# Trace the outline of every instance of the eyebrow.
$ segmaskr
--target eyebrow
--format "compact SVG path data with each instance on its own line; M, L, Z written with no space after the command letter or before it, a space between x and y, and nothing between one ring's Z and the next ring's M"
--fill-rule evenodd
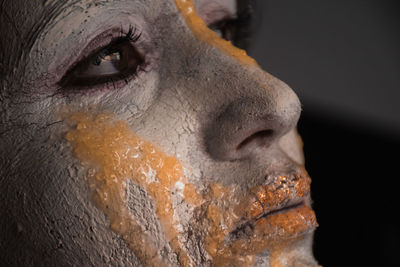
M76 4L82 2L82 0L73 0L75 1L67 0L62 1L58 0L55 0L45 6L45 7L39 18L36 18L36 22L32 27L27 37L26 42L26 47L28 48L32 47L34 43L37 39L38 35L40 35L48 24L58 16L63 10Z

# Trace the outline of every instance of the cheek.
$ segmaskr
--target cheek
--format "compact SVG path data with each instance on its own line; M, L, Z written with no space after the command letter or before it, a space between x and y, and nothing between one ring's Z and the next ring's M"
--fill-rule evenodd
M182 246L177 237L180 233L174 207L174 198L186 196L189 203L195 203L197 198L194 187L186 183L181 165L175 157L171 157L160 151L152 144L141 139L130 130L128 124L122 121L117 121L110 115L99 115L95 116L79 113L71 116L69 120L76 124L76 128L69 131L66 135L66 139L73 145L75 157L81 160L83 165L89 166L88 177L89 187L94 191L92 199L95 205L107 215L110 221L110 226L112 230L122 236L139 258L146 264L154 264L159 263L158 251L162 245L144 232L140 224L131 214L127 207L126 202L129 197L126 193L128 183L132 183L144 189L146 193L155 203L154 209L164 231L166 240L180 257L179 262L188 262L189 258L183 250Z
M305 163L303 151L303 143L300 135L298 134L297 130L294 129L282 137L279 141L279 145L280 147L286 154L289 157L298 164L303 165Z

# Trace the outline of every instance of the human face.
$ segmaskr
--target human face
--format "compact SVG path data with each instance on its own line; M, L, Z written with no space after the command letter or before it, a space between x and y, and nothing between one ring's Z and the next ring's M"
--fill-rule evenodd
M234 1L189 0L79 1L20 1L4 4L1 26L3 63L1 145L1 202L5 203L0 222L4 251L9 262L32 265L98 265L239 266L311 266L316 264L311 251L312 233L317 224L311 206L309 186L310 179L304 169L301 142L295 129L300 113L299 100L288 86L264 71L243 51L225 41L207 27L238 15L238 7Z

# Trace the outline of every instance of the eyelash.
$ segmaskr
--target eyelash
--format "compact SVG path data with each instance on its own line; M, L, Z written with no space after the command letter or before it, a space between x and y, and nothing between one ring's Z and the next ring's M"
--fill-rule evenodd
M69 84L71 81L70 77L79 65L91 59L95 62L100 62L105 58L105 54L100 52L106 51L110 51L114 46L122 44L126 42L133 44L137 43L140 39L143 33L135 27L130 24L127 33L122 28L119 32L119 36L113 37L108 45L101 47L93 52L89 53L89 55L78 60L76 64L72 65L63 77L58 83L61 87L60 90L67 93L75 91L75 92L79 91L80 92L84 91L86 92L97 91L100 86L108 88L108 84L112 83L114 89L117 89L114 83L123 81L127 84L129 79L133 79L137 77L138 71L144 71L144 68L141 66L145 63L143 55L143 62L138 66L136 70L130 71L126 73L120 73L116 75L109 77L98 77L102 82L97 83L90 85L81 85L83 86ZM134 50L137 47L133 46Z
M120 32L121 36L119 36L113 39L110 43L105 49L107 49L114 45L119 44L125 41L129 41L133 43L136 43L140 38L142 34L141 32L138 32L137 28L132 26L133 25L129 25L129 28L127 33L125 34L121 28Z

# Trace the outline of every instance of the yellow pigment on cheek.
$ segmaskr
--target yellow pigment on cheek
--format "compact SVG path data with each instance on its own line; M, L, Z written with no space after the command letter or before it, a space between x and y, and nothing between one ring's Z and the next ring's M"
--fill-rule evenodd
M219 49L228 55L234 58L243 64L250 65L257 65L254 59L248 56L245 51L234 46L230 42L223 39L216 33L208 28L206 24L196 12L192 0L175 0L175 3L179 11L184 18L187 25L193 33L197 39L202 41L210 45Z

